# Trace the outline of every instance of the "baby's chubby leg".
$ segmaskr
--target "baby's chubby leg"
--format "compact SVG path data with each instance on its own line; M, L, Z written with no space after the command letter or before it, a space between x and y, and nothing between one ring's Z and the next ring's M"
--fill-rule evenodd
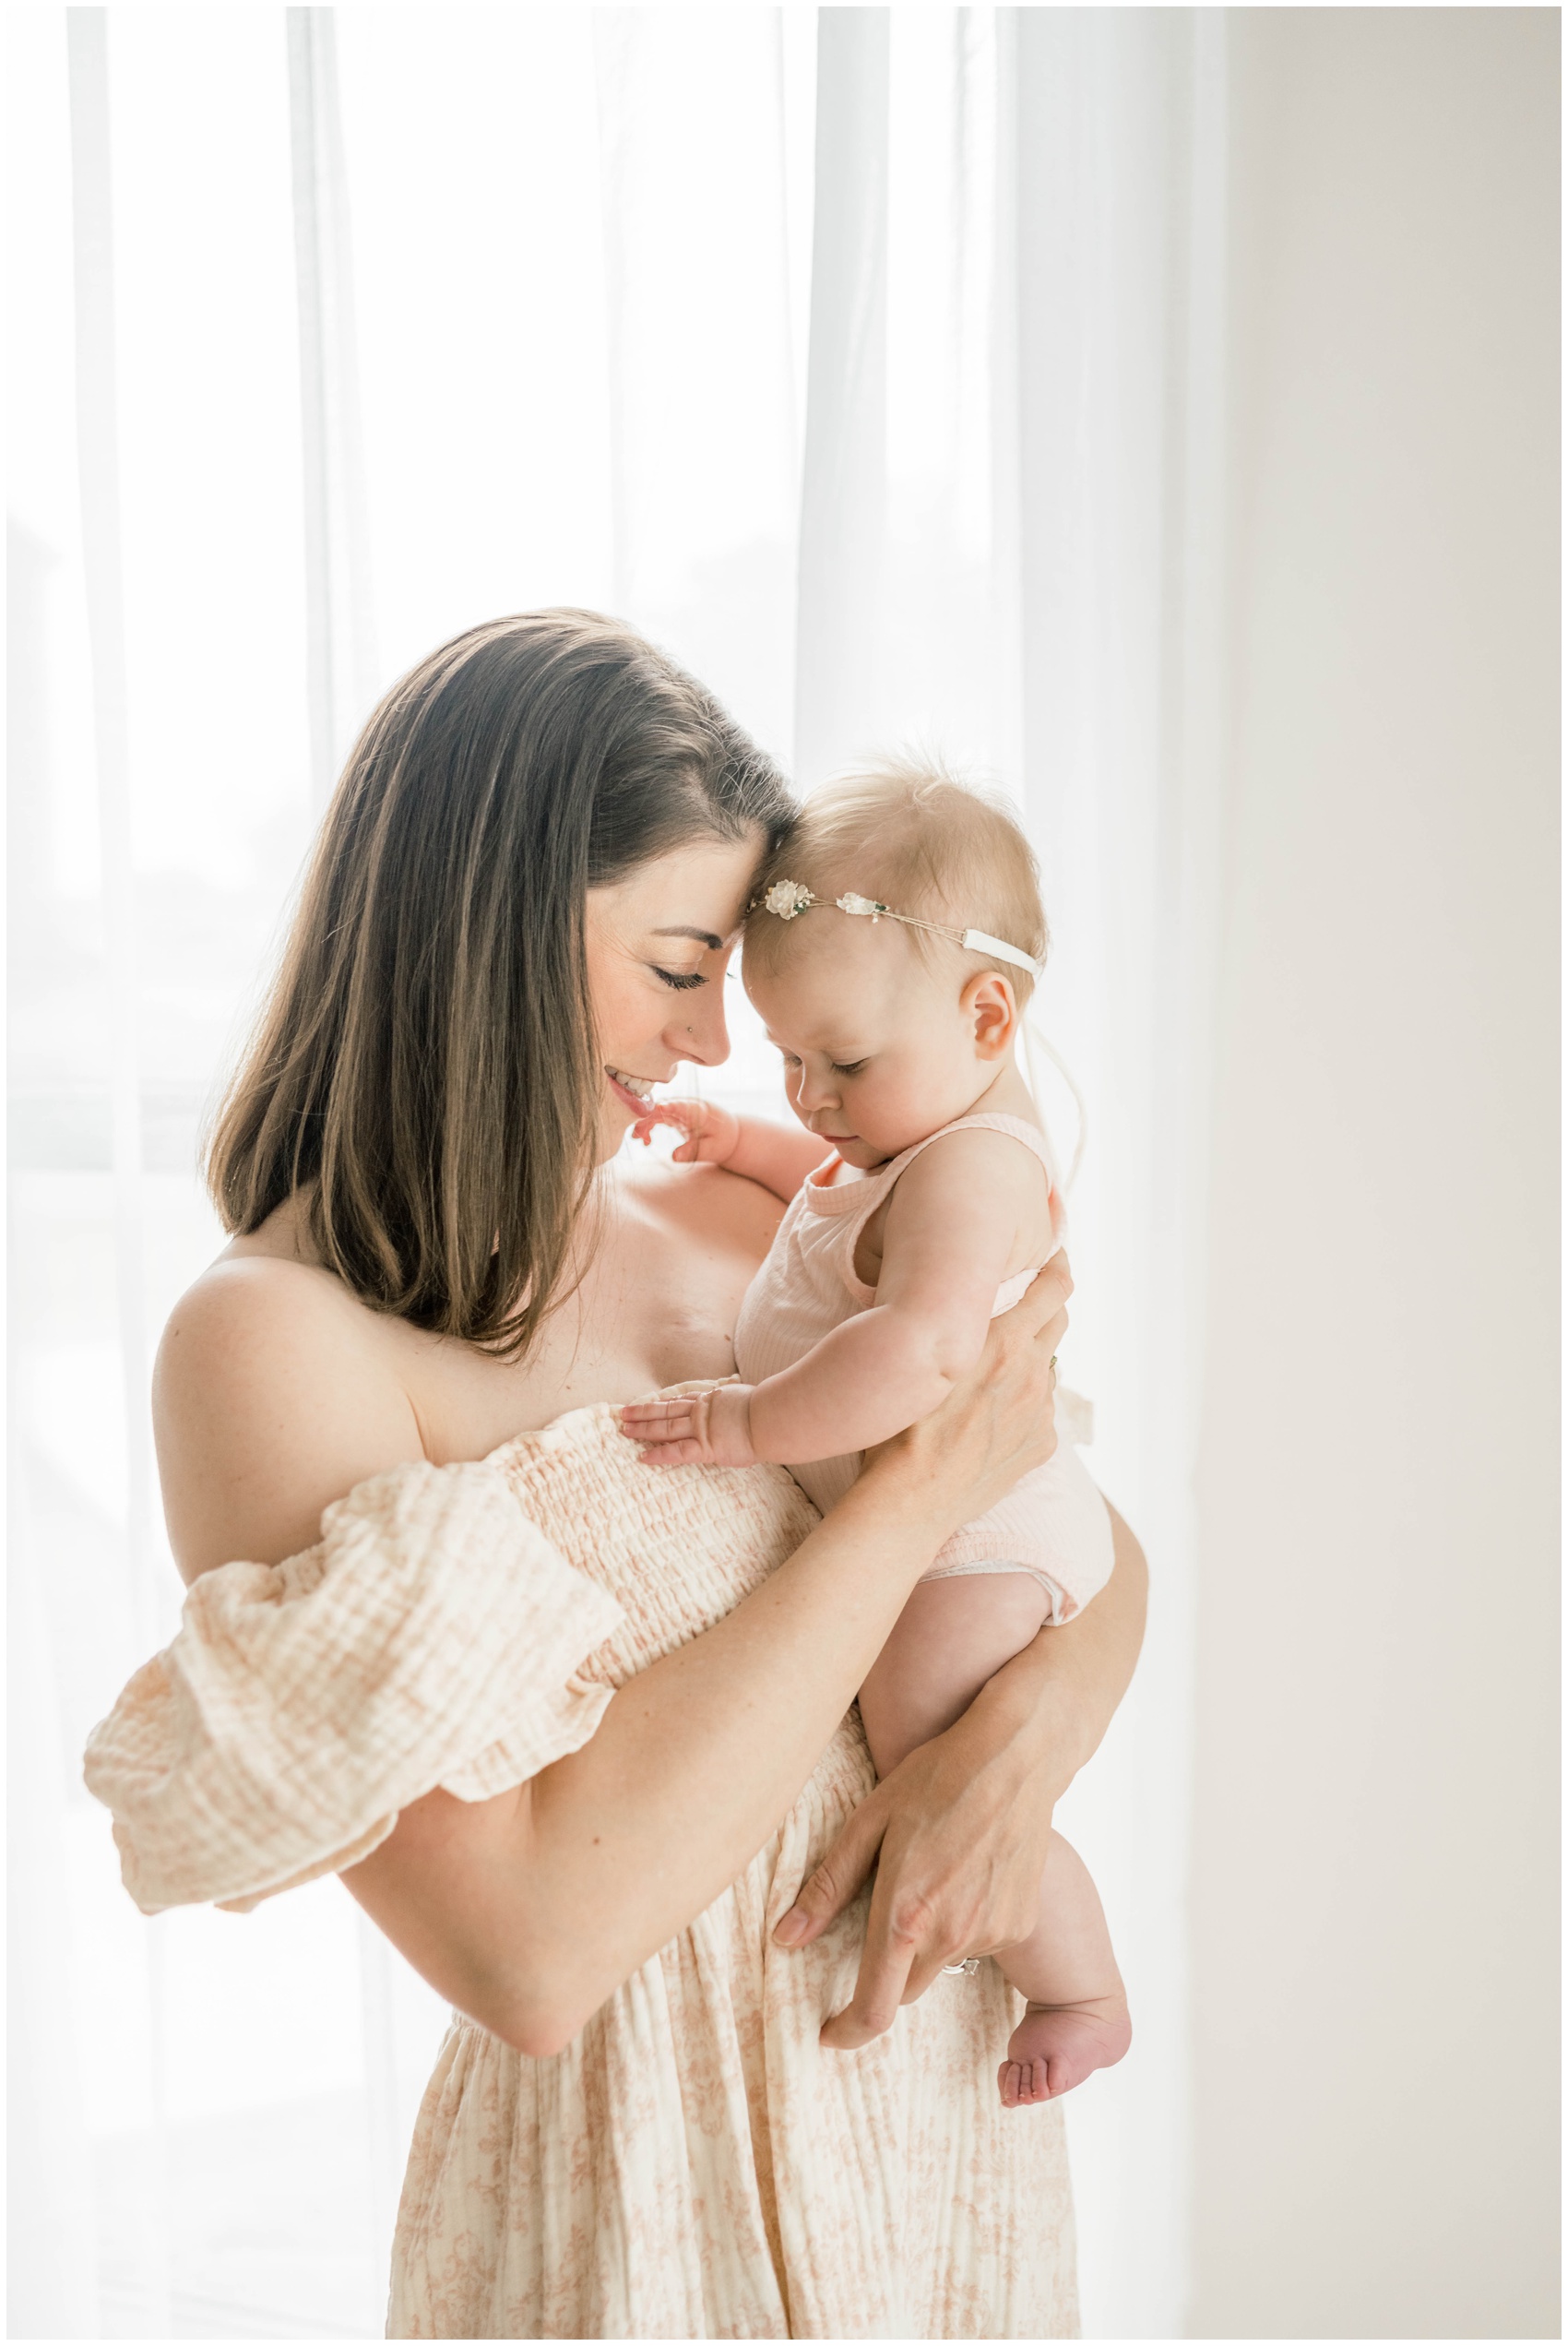
M944 1731L959 1718L990 1678L1035 1637L1048 1615L1047 1593L1030 1574L985 1572L922 1581L917 1585L861 1689L860 1705L868 1743L880 1777L885 1778L909 1752Z
M1001 2099L1009 2107L1044 2102L1075 2087L1094 2070L1119 2062L1129 2047L1132 2031L1128 2006L1098 1892L1083 1860L1060 1834L1052 1833L1048 1850L1039 1921L1031 1935L996 1958L1006 1978L1028 1998L1028 2009L1014 2032L997 2076Z
M998 2074L1000 2097L1009 2108L1049 2101L1123 2055L1131 2035L1126 2002L1098 1894L1082 1861L1060 1835L1051 1836L1039 1923L1029 1937L997 1958L1005 1975L1028 1999L1029 2008L1015 2032ZM1047 1619L1047 1595L1038 1581L1024 1572L959 1574L918 1584L860 1692L861 1717L878 1775L885 1778L912 1749L952 1726L991 1676L1036 1636Z

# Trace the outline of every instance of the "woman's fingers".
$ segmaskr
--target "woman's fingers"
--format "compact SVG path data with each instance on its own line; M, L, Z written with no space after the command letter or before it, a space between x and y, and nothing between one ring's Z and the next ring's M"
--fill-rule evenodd
M951 1941L951 1917L944 1922L945 1900L901 1886L897 1860L889 1862L885 1851L873 1896L855 1991L849 2006L824 2024L819 2042L833 2049L855 2049L890 2028L900 2007L921 1996L946 1965L960 1959L970 1950Z
M819 2033L819 2042L828 2049L849 2050L862 2046L890 2028L906 1996L910 1971L920 1956L924 1912L907 1899L895 1899L895 1867L878 1866L854 1993L849 2005L826 2021Z
M1020 1300L1002 1318L1011 1328L1043 1339L1059 1320L1063 1332L1066 1325L1064 1307L1075 1288L1065 1254L1058 1252L1042 1268Z
M947 1956L932 1953L929 1944L934 1915L926 1900L899 1888L900 1866L889 1861L884 1840L889 1806L879 1787L856 1813L826 1862L839 1858L839 1873L847 1886L840 1906L864 1878L873 1846L882 1850L854 1992L848 2006L826 2020L819 2033L819 2042L828 2049L850 2050L865 2044L890 2028L902 2004L918 1995ZM853 1838L853 1828L874 1804L875 1813L863 1838Z
M824 2023L818 2034L821 2045L833 2050L856 2050L888 2030L906 1998L907 1983L917 1950L913 1940L892 1934L875 1934L869 1927L854 1995L849 2005Z
M879 1786L854 1811L819 1864L799 1889L793 1905L774 1929L777 1943L790 1947L806 1945L817 1937L859 1892L874 1863L885 1828L886 1805Z

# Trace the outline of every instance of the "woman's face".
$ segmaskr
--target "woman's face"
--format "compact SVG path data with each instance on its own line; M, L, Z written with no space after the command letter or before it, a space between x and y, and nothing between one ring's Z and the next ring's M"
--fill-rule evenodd
M759 832L739 842L699 840L651 859L612 886L589 890L587 900L586 944L588 982L601 1064L599 1161L614 1156L626 1131L645 1108L641 1093L671 1080L679 1062L719 1065L730 1053L722 1003L723 980L766 843Z

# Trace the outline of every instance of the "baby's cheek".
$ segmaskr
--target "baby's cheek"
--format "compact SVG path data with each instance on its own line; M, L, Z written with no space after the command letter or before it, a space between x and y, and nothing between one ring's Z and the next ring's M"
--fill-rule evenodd
M859 1125L867 1137L886 1145L891 1155L925 1137L932 1124L921 1085L907 1076L868 1084Z

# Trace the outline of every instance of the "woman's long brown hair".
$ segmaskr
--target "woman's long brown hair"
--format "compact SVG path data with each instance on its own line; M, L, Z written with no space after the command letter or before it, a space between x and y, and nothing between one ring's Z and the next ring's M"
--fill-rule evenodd
M291 1194L304 1197L318 1258L371 1307L514 1356L527 1351L564 1289L572 1233L590 1182L601 1084L587 985L583 920L587 892L695 837L758 838L759 858L779 837L794 810L781 776L705 689L628 628L590 613L555 609L474 627L431 655L386 695L353 749L325 821L272 990L209 1137L207 1179L227 1229L250 1233Z

